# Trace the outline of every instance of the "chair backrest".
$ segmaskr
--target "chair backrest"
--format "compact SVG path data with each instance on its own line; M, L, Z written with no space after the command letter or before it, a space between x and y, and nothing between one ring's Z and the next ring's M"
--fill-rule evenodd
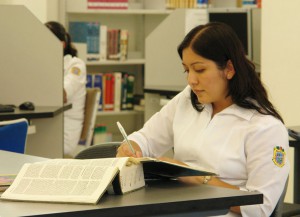
M121 143L122 142L106 142L108 143L103 143L91 146L84 150L83 150L76 155L75 158L78 159L86 159L103 158L107 158L116 157L117 150Z
M84 145L82 146L88 147L92 144L91 143L93 136L95 123L98 109L99 101L101 96L100 89L98 88L87 88L85 106L84 120L83 127L79 143L79 145Z
M283 209L284 199L286 194L288 182L288 179L287 179L282 193L276 206L270 217L282 217L283 213Z
M0 150L4 150L14 152L20 153L24 153L25 152L27 136L28 126L28 122L24 117L20 119L5 121L1 121L0 124Z

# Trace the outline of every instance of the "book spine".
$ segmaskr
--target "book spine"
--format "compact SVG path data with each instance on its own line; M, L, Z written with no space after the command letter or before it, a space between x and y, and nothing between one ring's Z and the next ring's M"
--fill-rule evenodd
M94 75L93 74L89 74L88 72L86 79L87 80L86 84L86 88L93 88L94 87L93 78L94 80Z
M110 73L106 73L105 76L105 93L104 110L106 111L110 111L114 109L114 78L112 74Z
M120 60L124 61L125 60L127 59L128 53L128 30L124 29L122 29L120 35Z
M105 25L101 25L100 28L100 60L106 60L107 58L107 26Z
M71 37L72 41L72 42L77 43L86 43L87 41L87 24L86 22L82 22L73 21L69 22L69 33Z
M129 75L127 78L127 87L126 104L126 109L129 110L133 110L133 101L134 84L135 77L133 75Z
M100 56L99 47L99 38L100 38L99 34L100 30L100 26L98 22L88 22L87 25L87 36L86 40L87 44L87 60L90 61L99 61Z
M120 72L115 72L114 75L114 82L115 80L114 85L114 111L120 111L121 109L121 95L122 79L122 73Z
M121 110L127 110L126 97L127 99L127 82L128 74L126 73L122 73L122 79L121 94Z
M108 45L107 54L107 59L111 59L111 55L113 54L113 29L108 29L107 32L107 47Z
M99 100L98 111L102 111L103 109L103 98L104 94L103 91L104 93L103 82L103 75L102 73L98 73L94 75L94 87L98 87L100 90L101 91Z

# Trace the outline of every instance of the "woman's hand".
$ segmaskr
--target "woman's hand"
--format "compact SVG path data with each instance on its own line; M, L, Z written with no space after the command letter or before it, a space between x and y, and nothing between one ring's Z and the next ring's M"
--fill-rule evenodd
M135 157L140 158L138 157L143 157L142 152L138 144L133 141L130 141L131 145L132 143L133 148L135 151L135 153L132 152L128 144L125 142L122 143L119 148L118 148L116 157Z

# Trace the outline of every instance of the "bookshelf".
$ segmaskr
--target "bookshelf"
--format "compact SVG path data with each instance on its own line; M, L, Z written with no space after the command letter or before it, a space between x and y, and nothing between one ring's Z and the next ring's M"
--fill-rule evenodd
M118 71L132 73L135 77L134 93L138 95L144 95L144 89L145 67L146 64L145 53L145 42L148 35L173 11L162 9L144 9L137 7L133 9L130 5L128 10L92 10L87 8L87 0L65 0L60 3L60 20L66 27L68 30L68 24L73 21L90 22L98 22L101 24L105 25L109 28L128 29L129 33L128 46L128 58L122 61L114 60L86 61L87 67L87 73L92 73L92 74L100 72L104 73ZM128 134L142 127L144 122L144 112L140 111L122 111L118 112L104 111L97 112L96 124L102 123L107 126L107 131L112 133L112 138L114 141L119 140L123 140L116 125L116 121L120 121L123 125ZM79 50L79 58L80 56L80 48Z

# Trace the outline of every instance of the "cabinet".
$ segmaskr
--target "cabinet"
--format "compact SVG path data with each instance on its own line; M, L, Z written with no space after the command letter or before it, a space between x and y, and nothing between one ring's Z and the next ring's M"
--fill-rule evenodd
M81 21L92 22L96 21L100 23L108 26L108 28L128 29L129 33L128 48L128 59L124 61L114 61L110 60L93 62L87 62L87 73L122 71L134 73L135 77L135 84L134 93L140 95L144 95L144 70L146 62L145 59L145 40L150 33L169 15L170 11L159 9L160 10L153 9L149 10L143 9L131 9L129 5L129 10L93 10L87 9L87 0L65 0L60 3L60 8L61 22L66 26L67 30L69 21ZM112 140L121 140L122 138L116 125L116 121L120 121L123 125L128 134L142 127L144 120L144 113L139 111L122 111L120 112L98 112L97 123L104 123L107 127L107 131L112 133Z

